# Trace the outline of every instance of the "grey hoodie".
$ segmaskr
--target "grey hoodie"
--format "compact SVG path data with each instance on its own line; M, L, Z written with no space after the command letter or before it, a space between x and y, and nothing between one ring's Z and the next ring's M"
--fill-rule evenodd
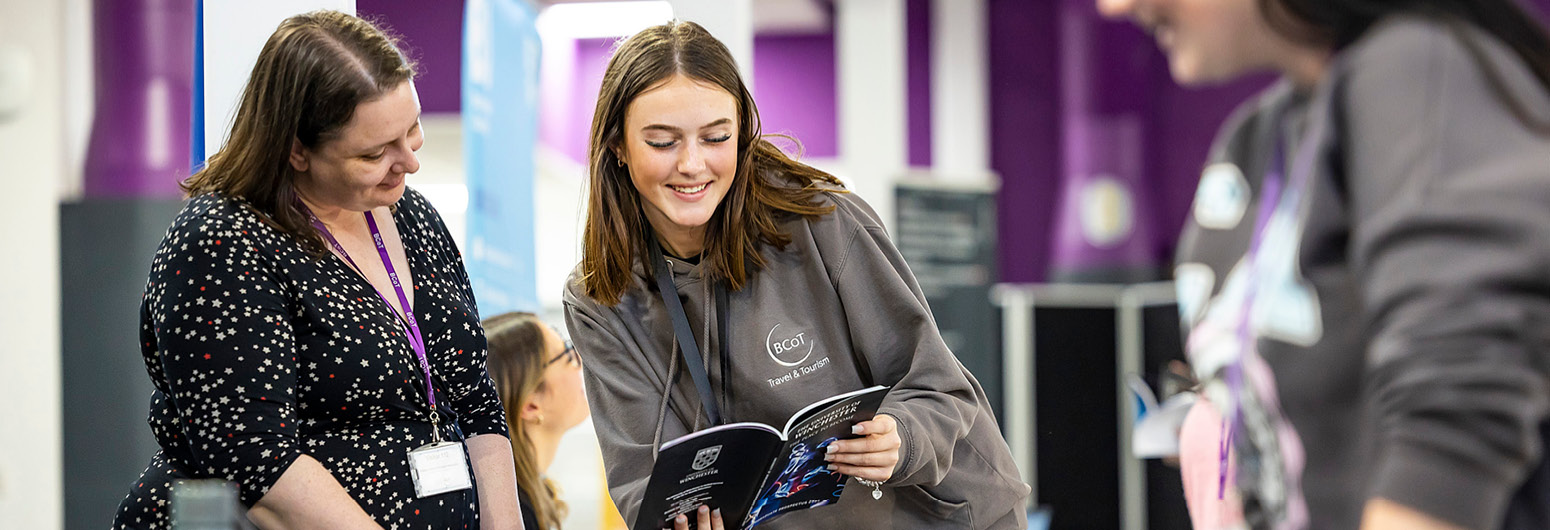
M1310 173L1301 186L1290 185L1270 217L1256 286L1264 309L1252 328L1254 344L1273 377L1280 414L1290 423L1283 443L1262 461L1291 463L1282 490L1302 493L1314 529L1358 528L1367 498L1387 498L1470 528L1550 529L1550 463L1545 462L1542 440L1550 415L1550 137L1527 129L1494 92L1461 35L1441 22L1410 16L1393 16L1378 23L1337 58L1315 91L1298 93L1283 83L1249 104L1224 128L1203 178L1179 250L1178 285L1193 352L1231 351L1202 334L1244 302L1248 253L1275 139L1283 138L1287 162L1307 148ZM1550 116L1550 96L1506 45L1476 29L1467 32L1514 96L1543 121Z
M897 529L1026 528L1024 505L1030 487L1022 482L981 387L946 347L916 281L871 208L852 193L830 192L821 197L837 209L813 221L793 216L780 226L793 240L783 251L767 245L761 251L767 264L741 290L729 293L729 338L716 337L712 291L697 266L669 258L677 290L703 353L710 378L727 421L754 421L779 426L794 412L816 400L875 384L893 387L879 411L897 418L901 443L899 464L875 501L869 488L851 481L837 506L794 512L764 524L760 528L893 528ZM648 271L637 260L634 282L616 306L604 306L584 294L573 272L564 297L567 326L584 361L587 391L604 457L611 494L626 521L633 523L660 443L707 426L698 395L678 359L671 322ZM730 340L730 359L718 359L719 340Z

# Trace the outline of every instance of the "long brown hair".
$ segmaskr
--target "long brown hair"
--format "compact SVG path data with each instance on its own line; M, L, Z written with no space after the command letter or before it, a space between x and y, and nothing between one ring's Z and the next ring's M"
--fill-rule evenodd
M843 186L837 178L799 162L762 137L757 108L728 49L701 26L692 22L676 21L643 30L617 46L603 78L590 135L588 208L584 231L581 284L587 295L604 304L615 305L631 283L631 263L645 262L647 238L654 237L627 169L621 166L615 150L623 148L625 112L637 96L678 74L716 86L735 97L738 115L738 165L730 188L707 224L702 266L709 281L725 280L731 290L738 290L765 264L758 247L764 243L783 249L791 239L778 228L782 215L820 216L834 210L817 196L826 191L843 191Z
M559 498L557 488L552 481L544 477L539 465L531 436L520 416L522 406L541 385L545 371L546 358L543 324L534 314L525 312L509 312L485 319L482 323L488 343L487 369L504 406L515 464L517 483L520 489L527 494L540 528L530 530L548 530L560 527L561 521L568 511L567 505Z
M181 183L183 191L191 196L214 191L243 200L267 216L280 230L295 237L313 253L325 252L320 236L311 227L305 214L296 207L296 195L292 186L296 174L288 159L294 140L311 149L333 139L350 120L357 106L386 94L415 76L414 64L401 52L394 38L371 22L337 11L321 10L286 18L264 44L245 87L225 147L210 157L204 168Z

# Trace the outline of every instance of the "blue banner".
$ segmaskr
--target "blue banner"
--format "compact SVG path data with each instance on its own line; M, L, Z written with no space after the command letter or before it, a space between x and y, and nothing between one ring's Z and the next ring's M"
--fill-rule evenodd
M533 199L538 116L540 39L536 27L537 13L524 0L469 0L465 6L462 77L463 140L468 194L466 264L482 316L490 316L511 310L540 311L536 287Z

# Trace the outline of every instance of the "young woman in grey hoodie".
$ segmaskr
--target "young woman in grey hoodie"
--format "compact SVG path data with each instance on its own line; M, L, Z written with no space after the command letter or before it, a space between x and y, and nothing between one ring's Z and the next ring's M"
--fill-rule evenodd
M1550 414L1550 114L1550 41L1541 27L1510 0L1097 0L1107 14L1131 17L1157 35L1176 80L1189 85L1226 80L1260 69L1281 73L1282 81L1245 105L1223 128L1205 168L1178 253L1177 281L1191 360L1204 394L1186 419L1180 442L1186 493L1196 528L1360 529L1550 529L1550 470L1543 447Z
M604 457L612 496L626 521L634 521L661 442L710 426L708 409L719 410L722 422L754 421L777 425L812 401L876 384L892 387L875 418L858 425L862 438L837 442L828 457L833 470L855 478L834 507L794 512L760 526L772 528L1025 528L1027 484L1022 483L981 387L945 346L918 285L873 210L829 175L793 160L761 137L757 109L728 50L697 24L677 21L645 30L620 44L606 70L591 132L590 185L582 262L571 276L564 299L568 327L584 362L587 391ZM663 252L673 294L683 305L711 388L701 394L681 363L673 325L648 255ZM721 516L713 505L676 522L678 528L723 529Z

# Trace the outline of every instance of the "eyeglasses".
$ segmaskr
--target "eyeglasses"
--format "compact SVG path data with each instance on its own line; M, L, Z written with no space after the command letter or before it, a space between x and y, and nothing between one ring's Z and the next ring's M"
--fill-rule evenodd
M573 365L580 366L582 361L571 340L565 338L563 342L564 347L563 351L554 357L545 362L543 367L546 368L555 363L564 360Z

